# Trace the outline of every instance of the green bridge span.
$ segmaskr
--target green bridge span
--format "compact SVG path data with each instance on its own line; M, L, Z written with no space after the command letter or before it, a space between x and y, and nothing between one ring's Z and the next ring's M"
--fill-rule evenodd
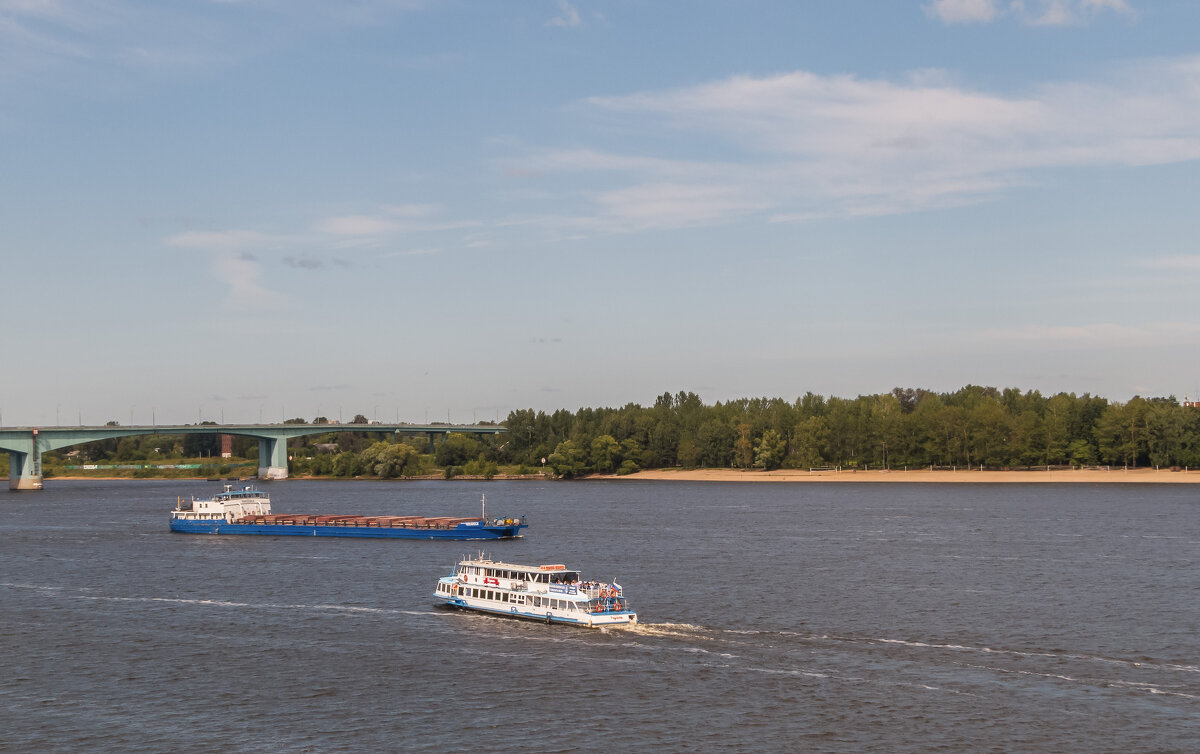
M223 434L258 438L259 443L259 479L282 479L288 476L287 440L291 438L336 432L390 432L394 434L423 434L428 436L432 448L436 437L456 433L483 435L504 433L504 427L489 425L419 425L398 423L394 424L311 424L204 425L69 427L24 427L0 429L0 450L9 452L9 490L39 490L43 487L42 456L44 452L94 441L129 436L154 434L167 435Z

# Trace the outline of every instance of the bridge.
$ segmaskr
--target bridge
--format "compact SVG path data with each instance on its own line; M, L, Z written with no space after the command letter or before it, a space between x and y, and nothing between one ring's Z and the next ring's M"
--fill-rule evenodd
M42 456L44 452L95 441L137 435L198 435L224 434L257 438L259 446L259 462L258 475L259 479L283 479L288 477L287 440L298 437L337 432L361 432L428 435L431 453L436 437L456 433L483 435L504 433L505 427L490 425L418 425L402 423L382 424L264 424L242 425L183 425L76 427L25 427L0 429L0 450L9 452L9 490L39 490L43 487Z

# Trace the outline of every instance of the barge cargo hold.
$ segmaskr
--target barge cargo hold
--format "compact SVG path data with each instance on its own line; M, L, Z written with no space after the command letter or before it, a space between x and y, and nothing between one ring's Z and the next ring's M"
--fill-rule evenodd
M200 534L253 534L262 535L391 538L438 540L475 540L516 538L527 524L524 516L517 518L486 518L486 502L481 517L432 517L412 515L276 514L271 512L269 496L265 492L249 486L237 490L226 484L225 490L210 499L178 500L170 521L170 530L174 532Z

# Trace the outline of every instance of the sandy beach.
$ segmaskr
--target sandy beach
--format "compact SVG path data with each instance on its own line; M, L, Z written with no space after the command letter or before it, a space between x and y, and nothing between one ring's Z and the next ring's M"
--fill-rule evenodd
M1172 471L1167 469L1127 469L1115 467L1110 469L1085 469L1036 471L1024 470L1017 471L900 469L863 471L842 470L814 471L783 469L771 471L726 469L701 469L691 470L671 469L644 471L624 476L606 476L602 478L634 480L746 482L894 483L1148 483L1159 484L1200 483L1200 469Z

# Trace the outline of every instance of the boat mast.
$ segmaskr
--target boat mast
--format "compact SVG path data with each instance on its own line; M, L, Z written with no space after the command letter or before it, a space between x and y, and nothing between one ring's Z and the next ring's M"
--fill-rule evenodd
M486 495L482 493L481 498L481 507L482 505L481 517L483 520L484 524L486 524Z

